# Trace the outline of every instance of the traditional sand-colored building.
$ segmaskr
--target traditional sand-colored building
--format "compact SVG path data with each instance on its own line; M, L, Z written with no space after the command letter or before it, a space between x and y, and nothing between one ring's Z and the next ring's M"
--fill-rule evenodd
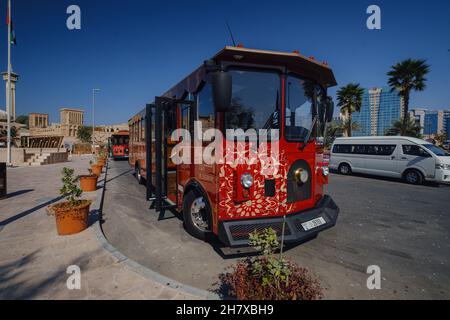
M53 148L56 143L60 145L57 147L62 147L66 144L73 144L77 139L77 133L80 127L83 126L84 118L84 111L80 109L68 108L60 108L60 123L49 124L49 118L48 114L36 113L29 113L29 131L26 139L23 139L23 142L33 144L33 147L46 147L51 144Z

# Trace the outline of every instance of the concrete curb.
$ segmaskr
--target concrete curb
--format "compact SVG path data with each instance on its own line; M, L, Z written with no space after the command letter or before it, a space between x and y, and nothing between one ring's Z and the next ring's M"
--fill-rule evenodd
M102 174L103 178L96 192L96 200L91 206L98 215L98 219L93 226L93 228L102 247L120 261L127 265L135 272L159 284L179 291L186 294L210 300L220 300L219 295L209 291L197 288L178 282L144 266L135 261L130 259L109 243L104 234L100 223L102 215L103 202L106 188L105 189L108 174L109 160L106 161L105 173Z

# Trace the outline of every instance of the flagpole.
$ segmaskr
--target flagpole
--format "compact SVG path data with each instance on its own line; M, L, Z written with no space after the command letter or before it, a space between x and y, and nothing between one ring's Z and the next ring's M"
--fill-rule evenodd
M7 107L6 105L7 121L7 165L10 166L11 164L11 120L10 116L11 112L11 105L10 107L11 101L11 0L8 0L8 75L7 84L6 101Z

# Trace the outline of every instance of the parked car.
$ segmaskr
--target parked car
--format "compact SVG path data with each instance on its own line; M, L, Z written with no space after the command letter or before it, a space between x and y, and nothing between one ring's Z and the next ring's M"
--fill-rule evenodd
M447 151L450 151L450 142L448 141L446 142L442 145L442 148Z
M377 137L365 137L337 138L333 144L331 151L330 169L335 170L342 174L347 175L353 172L398 178L402 178L406 182L412 184L420 184L426 181L434 181L440 183L450 183L450 158L448 153L428 142L420 139L399 136L391 137L375 136Z

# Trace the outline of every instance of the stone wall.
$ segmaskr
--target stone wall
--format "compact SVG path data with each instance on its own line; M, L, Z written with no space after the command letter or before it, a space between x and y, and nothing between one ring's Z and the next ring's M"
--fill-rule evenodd
M63 148L62 149L54 148L11 148L11 161L13 166L24 166L28 165L27 161L36 155L43 154L50 154L50 155L46 164L50 164L68 161L68 157L69 153ZM0 148L0 162L6 162L7 152L6 148Z
M13 166L23 166L25 162L25 149L21 148L12 148L11 151L11 161ZM6 162L7 158L7 149L5 148L0 148L0 162Z

